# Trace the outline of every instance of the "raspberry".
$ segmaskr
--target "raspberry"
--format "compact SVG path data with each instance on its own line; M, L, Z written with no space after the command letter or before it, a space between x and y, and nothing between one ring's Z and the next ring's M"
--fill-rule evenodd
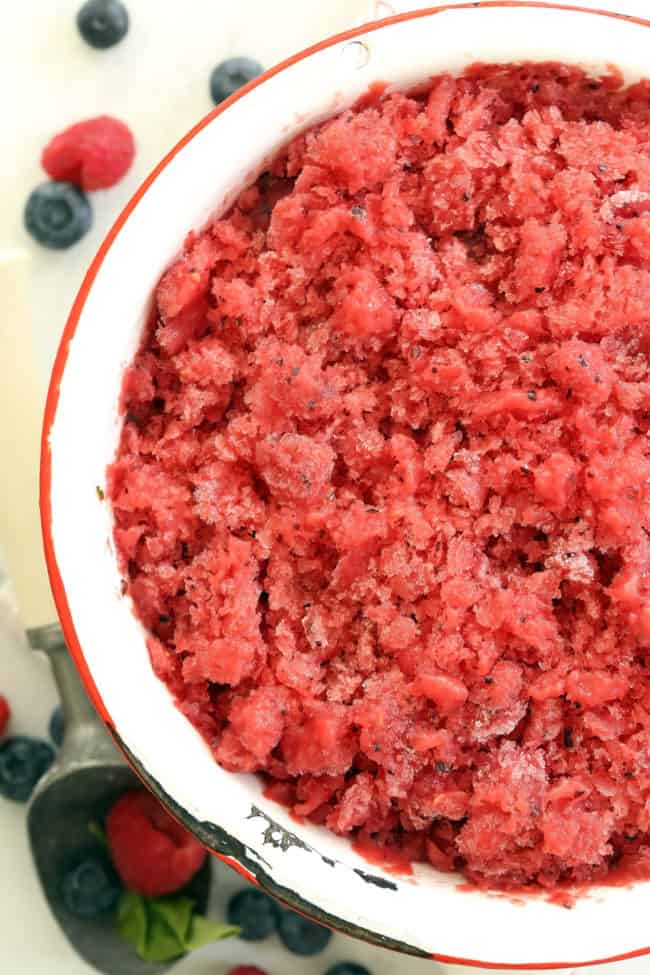
M147 896L158 896L174 892L188 883L204 862L207 851L198 841L169 815L153 796L141 789L124 793L112 807L106 819L106 833L114 865L125 887Z
M0 695L0 736L4 734L8 725L11 713L9 704L6 698L2 695Z
M132 164L135 153L134 139L130 129L121 121L109 116L99 116L72 125L51 139L43 151L41 161L43 168L55 180L71 182L85 190L96 190L111 187L124 176Z

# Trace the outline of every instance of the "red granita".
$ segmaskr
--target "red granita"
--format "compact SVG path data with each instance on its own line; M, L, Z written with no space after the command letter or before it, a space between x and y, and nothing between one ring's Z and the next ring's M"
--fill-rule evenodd
M624 90L617 74L597 79L564 64L475 66L459 79L441 75L416 94L392 93L348 111L293 140L227 215L188 235L182 255L161 278L150 326L124 381L125 425L109 483L120 561L136 611L149 631L152 665L227 770L264 772L296 813L400 858L422 859L491 885L597 880L623 859L650 878L650 680L646 669L650 638L650 81Z

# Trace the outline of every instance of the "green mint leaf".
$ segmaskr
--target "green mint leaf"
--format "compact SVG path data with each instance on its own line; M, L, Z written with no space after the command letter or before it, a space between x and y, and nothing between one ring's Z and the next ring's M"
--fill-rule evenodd
M88 831L104 848L108 849L108 842L106 832L99 822L95 821L88 822Z
M193 904L188 898L166 899L144 897L128 890L122 896L118 905L118 929L122 937L133 946L138 956L144 961L153 963L166 962L177 958L185 953L184 940L190 928Z
M147 948L149 923L147 908L143 897L131 891L125 891L120 898L117 911L117 924L119 933L124 940L133 945L138 955L143 958Z
M216 922L194 913L195 902L185 896L157 898L145 897L127 890L122 895L118 904L117 921L120 935L135 948L136 953L142 960L153 963L161 963L173 960L186 953L213 942L239 934L240 929L234 926Z
M230 937L240 934L240 928L230 925L213 921L200 915L194 915L191 924L189 934L185 941L185 950L190 951L200 948L205 945Z
M175 934L161 917L150 907L150 919L149 932L146 949L140 956L145 962L166 962L177 958L185 953L183 941Z
M149 905L152 915L164 923L183 946L190 929L195 901L182 895L177 897L153 898L149 900Z

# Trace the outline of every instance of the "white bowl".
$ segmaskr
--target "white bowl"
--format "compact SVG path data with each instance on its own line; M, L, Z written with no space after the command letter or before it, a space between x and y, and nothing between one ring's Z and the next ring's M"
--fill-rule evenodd
M276 150L301 129L355 101L375 80L403 88L443 70L460 71L473 61L560 60L600 71L614 61L630 83L649 73L650 22L546 4L476 3L403 15L330 39L274 68L199 123L161 162L129 203L100 248L74 304L56 360L46 411L42 456L41 507L50 576L65 635L91 697L138 773L212 850L287 903L335 927L382 945L447 961L519 968L575 966L650 952L645 926L650 906L650 884L595 888L569 911L536 897L518 901L467 889L455 878L418 865L412 878L398 878L356 856L348 842L310 824L297 825L282 808L264 798L259 778L224 772L151 670L144 634L120 588L109 507L97 498L121 431L118 410L121 377L138 344L153 289L161 273L178 252L188 228L200 228L209 215L224 210Z

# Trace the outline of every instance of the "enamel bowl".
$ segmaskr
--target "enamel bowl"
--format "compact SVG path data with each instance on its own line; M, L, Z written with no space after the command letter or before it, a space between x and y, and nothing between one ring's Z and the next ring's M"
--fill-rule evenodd
M108 507L98 491L117 446L120 427L118 404L122 372L136 350L157 278L178 252L188 228L200 228L211 214L224 210L263 167L264 161L300 130L354 102L374 81L405 88L443 70L459 71L474 61L560 60L601 72L614 61L630 83L649 73L650 22L567 7L501 2L477 3L405 14L332 38L274 68L205 118L166 156L135 194L104 241L77 296L58 352L47 403L42 454L41 509L50 577L66 637L91 699L138 774L211 850L284 902L333 927L383 946L443 961L509 968L570 967L650 952L644 920L650 909L650 884L595 888L568 911L537 896L519 900L466 889L458 879L418 865L412 877L398 877L359 858L347 841L311 824L296 824L281 807L264 798L257 777L227 773L216 764L200 736L175 707L167 690L152 673L143 631L121 591Z

